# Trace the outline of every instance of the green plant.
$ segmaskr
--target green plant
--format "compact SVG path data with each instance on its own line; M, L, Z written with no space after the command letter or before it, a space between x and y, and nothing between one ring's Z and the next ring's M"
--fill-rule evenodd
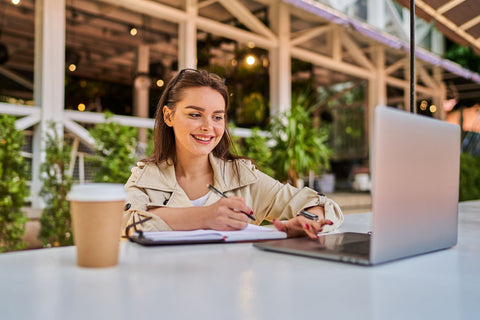
M29 192L26 182L27 172L25 158L19 153L24 142L24 137L22 132L18 131L15 127L15 118L4 115L0 115L0 252L25 249L26 244L22 239L24 232L27 219L21 209Z
M253 92L242 99L242 107L237 109L237 122L245 126L258 125L264 120L266 107L264 98L262 94L258 92Z
M46 158L41 167L42 180L43 184L40 194L44 200L45 204L40 221L41 223L41 229L39 237L43 245L48 247L53 246L64 246L73 244L69 204L66 198L72 183L71 178L68 174L68 167L70 160L70 146L64 142L55 129L55 123L50 123L46 136L46 144L45 148Z
M460 201L475 200L480 199L480 156L474 156L468 153L462 153L460 159L460 182L459 199Z
M310 170L319 173L330 168L330 162L329 160L333 153L326 143L328 136L328 132L327 127L315 128L312 119L312 110L314 107L309 92L293 95L291 108L288 112L281 114L274 119L272 123L271 130L272 138L276 143L272 150L272 164L275 170L277 178L283 181L289 180L296 187L297 180L307 175Z
M275 173L272 167L271 161L272 153L271 149L268 145L269 137L261 134L260 128L252 128L251 132L251 136L243 139L238 145L240 146L240 154L248 157L254 160L258 166L261 171L268 175L273 176Z
M92 136L95 140L98 146L99 155L93 161L100 169L95 173L93 178L95 182L125 183L130 175L130 168L136 163L135 148L137 141L137 129L135 128L121 125L111 120L112 113L106 113L106 122L99 124L94 128L89 131Z

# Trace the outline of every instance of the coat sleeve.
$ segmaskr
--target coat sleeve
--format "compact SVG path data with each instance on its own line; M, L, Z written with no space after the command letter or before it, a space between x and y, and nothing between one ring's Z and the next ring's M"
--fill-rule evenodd
M170 231L171 229L169 225L162 219L156 215L146 211L150 202L150 198L145 189L138 187L136 183L138 177L145 165L141 162L139 162L136 167L132 168L132 173L125 185L125 189L127 193L127 200L125 205L125 209L122 226L124 230L128 226L134 223L149 217L152 218L147 221L138 225L137 224L137 229L144 231Z
M335 224L331 225L325 225L322 232L329 232L334 230L340 226L344 219L340 206L335 202L324 195L318 193L314 190L306 187L301 189L296 188L288 184L284 184L257 170L258 181L250 186L251 187L252 201L254 205L254 212L261 212L265 214L264 219L270 221L274 219L281 220L287 220L296 216L299 211L315 206L320 206L324 208L325 214L325 218L330 220Z

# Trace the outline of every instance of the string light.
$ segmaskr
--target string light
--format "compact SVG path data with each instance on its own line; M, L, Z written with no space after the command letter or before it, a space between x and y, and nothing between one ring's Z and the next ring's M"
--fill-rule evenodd
M423 100L420 105L420 109L423 111L424 111L426 110L428 106L428 102L424 100Z
M85 104L81 103L79 104L78 105L77 109L82 112L85 111L86 107Z
M163 87L164 85L164 81L161 79L157 80L156 83L157 87Z
M431 113L435 113L437 111L437 107L435 105L431 105L429 109Z
M75 64L70 64L68 68L69 70L69 71L73 72L76 71L77 67Z
M254 56L252 55L248 55L246 58L246 62L248 65L252 65L255 64L256 60Z
M135 27L131 26L129 32L131 36L136 36L138 33L138 31Z
M19 5L20 4L20 0L12 0L12 4L15 5Z

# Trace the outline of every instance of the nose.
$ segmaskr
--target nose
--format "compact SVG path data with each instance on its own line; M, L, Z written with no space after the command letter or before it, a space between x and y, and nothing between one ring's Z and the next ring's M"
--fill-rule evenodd
M201 131L202 129L202 131L206 131L206 132L210 130L212 127L211 120L207 117L205 117L202 123Z

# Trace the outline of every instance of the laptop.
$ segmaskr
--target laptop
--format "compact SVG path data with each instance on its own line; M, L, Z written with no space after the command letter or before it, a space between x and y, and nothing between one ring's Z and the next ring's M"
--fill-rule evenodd
M372 232L368 234L347 232L322 235L316 240L305 238L295 238L254 243L255 247L265 250L367 265L373 265L452 247L457 243L460 148L460 126L424 116L413 114L388 107L376 107L374 116L372 156L371 161L372 183Z

